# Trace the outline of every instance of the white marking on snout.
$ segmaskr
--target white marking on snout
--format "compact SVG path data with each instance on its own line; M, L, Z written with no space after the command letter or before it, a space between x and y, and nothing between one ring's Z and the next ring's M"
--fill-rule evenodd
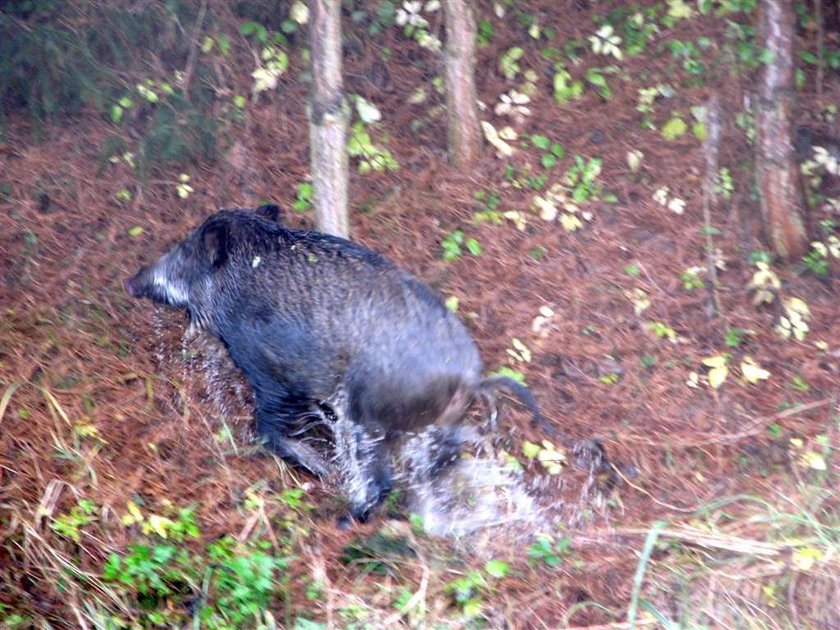
M189 301L189 295L185 288L179 283L172 282L165 276L161 274L160 270L156 269L153 275L153 283L156 287L160 288L170 301L175 304L182 305L186 305Z

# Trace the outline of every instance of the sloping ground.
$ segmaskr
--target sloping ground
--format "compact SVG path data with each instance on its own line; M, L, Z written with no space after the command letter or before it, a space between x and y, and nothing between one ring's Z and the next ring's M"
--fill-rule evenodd
M661 28L642 54L622 61L607 101L588 88L580 99L561 106L550 97L551 63L540 54L544 44L496 17L492 43L480 49L479 92L490 108L514 85L498 72L498 58L513 46L523 46L520 66L537 70L539 90L521 123L514 157L499 160L488 146L484 160L465 176L446 167L439 94L418 105L406 100L434 74L434 59L393 30L348 50L348 89L376 103L385 116L377 135L401 164L398 171L352 178L353 237L409 268L445 296L458 296L458 310L479 343L488 371L506 366L522 373L551 420L572 439L598 438L618 471L613 480L596 480L600 502L582 503L569 522L540 533L555 537L547 552L534 537L500 531L466 546L425 536L384 514L350 533L336 530L339 499L255 448L247 390L212 342L183 339L184 317L129 300L120 283L215 209L270 199L289 208L308 169L306 96L295 60L279 92L248 106L246 121L230 126L232 150L215 165L192 165L140 179L125 162L102 160L102 147L116 130L93 113L37 130L16 119L0 152L3 187L0 379L5 394L0 405L0 614L47 619L56 626L81 627L108 610L126 620L146 614L131 585L101 577L109 554L124 554L131 542L156 540L149 516L194 504L202 538L182 543L192 554L227 533L241 543L262 538L274 555L294 555L270 604L277 624L291 626L301 617L347 628L400 623L457 626L471 613L491 627L550 627L607 623L626 618L637 568L646 569L640 617L722 627L748 617L760 626L830 627L838 625L837 410L840 367L836 282L778 262L771 265L782 281L773 303L756 307L747 285L753 275L758 210L749 177L752 154L745 132L734 124L755 71L715 69L711 52L703 80L696 81L663 45L708 36L716 52L724 48L725 18L706 15ZM711 314L711 283L686 289L685 270L705 263L702 144L690 133L668 142L659 131L675 111L691 122L689 110L714 94L719 95L724 126L719 162L732 173L734 192L713 211L714 245L726 267L718 271L720 314ZM582 208L593 216L574 232L540 217L531 200L562 179L577 155L604 159L598 181L616 202L592 199ZM592 34L595 9L545 1L536 11L539 24L554 26L559 42ZM508 446L533 476L545 474L538 462L522 456L522 442L543 440L523 415L507 407L501 420ZM808 303L810 329L803 340L784 340L776 331L783 299L792 296ZM537 499L574 505L593 480L569 466ZM201 590L200 580L155 600L170 618L183 623ZM670 82L676 94L653 104L653 129L641 129L637 89ZM457 229L480 242L481 254L443 261L441 244ZM552 169L539 165L542 153L524 134L541 134L563 145L567 155ZM704 359L728 352L730 371L722 387L710 388ZM769 378L748 385L737 368L748 355L769 372ZM522 216L479 222L474 217L497 194L499 212L518 211ZM819 112L808 67L801 118L810 122ZM686 203L684 213L671 212L652 197L663 186ZM823 103L840 102L836 73L826 76ZM189 173L194 192L182 200L175 189L181 171ZM484 563L489 557L508 563L508 576L496 578ZM391 52L386 78L373 74L383 48ZM662 520L659 542L642 551L646 534ZM129 502L140 507L145 523L125 521ZM289 225L311 225L311 215L286 212ZM610 64L586 49L581 56L586 67ZM626 162L631 149L645 154L637 173ZM402 541L405 550L382 549L376 540ZM533 323L543 306L555 313L538 327ZM530 190L528 179L547 174L542 190ZM509 121L488 111L482 115L500 128ZM827 177L822 192L837 195L837 182ZM303 504L285 491L304 486ZM450 586L474 569L481 578ZM119 202L113 195L127 187L132 200ZM812 224L830 216L815 208ZM410 613L398 610L413 595Z

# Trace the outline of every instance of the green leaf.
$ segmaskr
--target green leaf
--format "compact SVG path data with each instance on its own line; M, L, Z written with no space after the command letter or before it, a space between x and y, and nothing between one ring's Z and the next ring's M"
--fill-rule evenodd
M696 122L692 124L692 133L698 140L703 141L707 138L708 134L705 124L701 122Z
M662 126L661 135L667 140L674 140L684 135L688 128L684 120L678 116L674 116Z
M535 134L536 135L531 135L531 141L534 146L542 150L548 150L551 145L551 141L547 136Z
M541 163L544 168L552 168L556 165L557 161L557 157L550 153L544 153L541 158Z
M588 69L586 72L586 79L592 84L597 87L603 87L607 85L605 77L596 69Z
M471 238L466 241L465 245L468 251L474 256L481 256L483 249L479 242L475 238Z
M128 231L129 236L134 237L132 238L137 237L141 235L144 231L144 228L141 226L135 226L131 228Z
M499 560L491 559L486 562L484 568L486 573L492 577L499 579L504 577L510 572L510 567L506 562Z
M502 366L494 375L503 376L510 378L521 384L525 385L525 379L524 375L520 372L506 366Z

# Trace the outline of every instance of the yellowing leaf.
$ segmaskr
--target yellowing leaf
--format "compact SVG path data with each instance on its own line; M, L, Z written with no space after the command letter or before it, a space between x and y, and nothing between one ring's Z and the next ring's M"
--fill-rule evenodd
M525 346L523 342L516 338L512 339L513 350L508 349L508 354L514 358L522 362L531 362L532 354L530 350Z
M661 131L661 135L667 140L674 140L680 137L686 133L688 127L684 120L678 116L674 116L666 122Z
M769 606L774 608L778 603L778 598L776 594L776 587L772 584L762 586L762 591L766 599Z
M711 387L716 389L720 387L726 379L728 374L728 368L725 364L721 366L711 369L708 375L709 383Z
M498 157L510 157L514 152L514 148L503 139L493 125L486 121L481 121L481 126L486 139L496 150Z
M560 214L560 221L563 228L567 231L572 232L577 230L583 227L583 225L579 218L572 214L566 213Z
M799 298L795 297L791 297L786 302L786 307L789 312L800 314L804 318L808 317L810 314L809 308L806 302Z
M814 470L821 471L827 470L827 465L824 457L820 454L813 451L806 451L801 457L801 464Z
M524 441L521 448L523 455L529 459L532 459L537 456L540 451L540 446L534 443L528 441Z
M549 441L543 439L542 444L543 448L537 453L537 459L550 475L555 475L561 473L562 466L566 459L564 452L558 451L554 445Z
M800 571L809 571L817 561L822 560L823 556L822 552L820 550L813 547L803 547L797 549L792 555L792 562Z
M514 210L511 210L503 212L503 217L513 222L517 230L524 231L526 227L527 221L525 214L519 211Z
M130 526L137 523L141 523L144 519L142 514L137 505L133 501L129 501L127 504L128 513L121 517L121 521L124 526Z
M691 388L697 388L699 381L699 375L695 372L689 372L689 377L686 382L686 385Z
M762 367L750 356L745 356L741 363L740 368L744 379L749 383L754 384L761 380L767 380L770 376L770 372Z
M152 531L165 540L168 536L168 530L174 523L168 518L153 514L149 516L146 524L143 529L147 533Z
M725 366L727 363L727 357L721 354L706 358L702 360L703 365L712 368L717 368Z

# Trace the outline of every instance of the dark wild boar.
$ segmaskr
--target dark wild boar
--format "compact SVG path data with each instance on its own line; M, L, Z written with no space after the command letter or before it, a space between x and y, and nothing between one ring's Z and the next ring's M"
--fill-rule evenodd
M125 290L132 296L187 310L191 323L212 333L223 341L234 363L244 372L255 393L257 430L267 446L289 462L324 478L338 468L354 517L364 521L392 488L391 449L400 437L436 424L452 442L468 406L479 396L490 400L499 387L515 394L539 422L543 422L534 399L525 387L506 377L483 378L478 349L463 325L422 282L372 250L344 239L311 231L286 229L277 223L278 207L263 206L255 210L225 210L213 215L164 256L126 281ZM328 457L305 440L313 417L323 417L333 433L334 457Z

